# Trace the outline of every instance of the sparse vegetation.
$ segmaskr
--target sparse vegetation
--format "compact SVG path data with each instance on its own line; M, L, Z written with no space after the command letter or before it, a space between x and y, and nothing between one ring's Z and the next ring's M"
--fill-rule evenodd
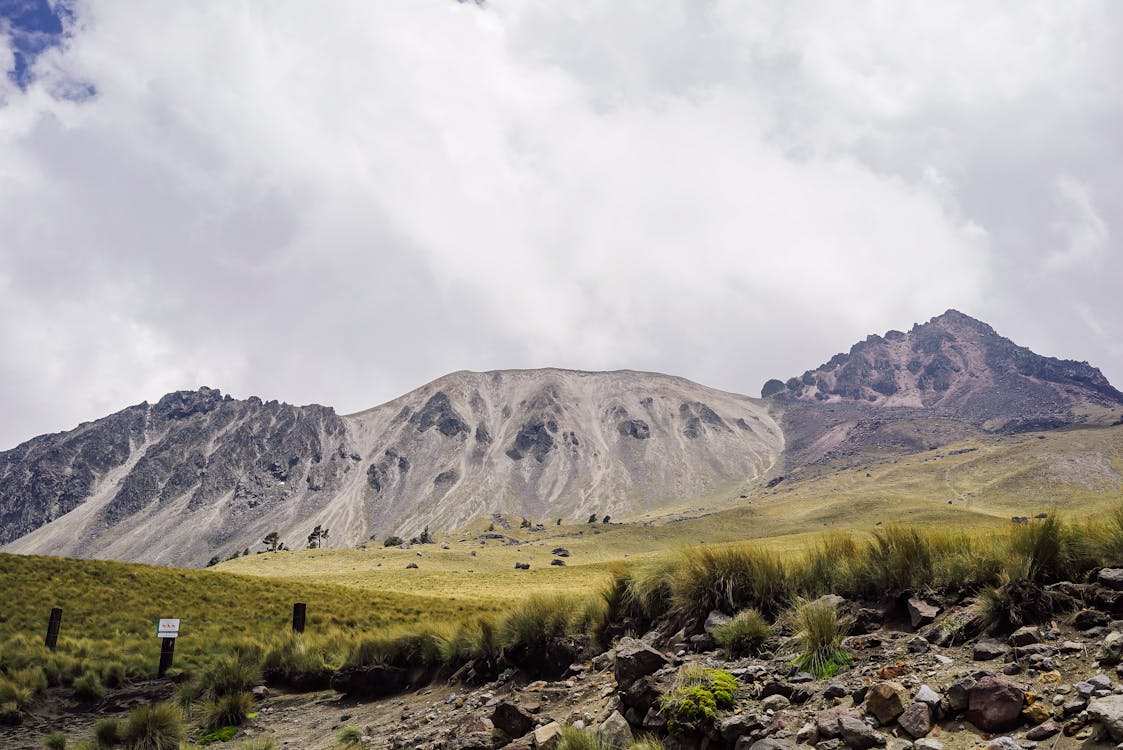
M48 750L66 750L67 746L67 740L64 733L56 731L48 734L43 737L42 746Z
M122 732L122 739L126 750L177 750L183 738L183 724L182 715L176 706L165 703L157 703L136 708L129 716Z
M682 735L711 728L717 720L719 710L730 710L735 702L738 686L736 678L724 670L694 667L681 670L675 689L661 699L660 711L667 720L668 731L676 735Z
M819 599L812 601L801 599L796 601L791 619L795 629L795 638L801 650L794 663L819 678L830 678L843 666L850 663L852 659L841 647L841 642L849 630L851 624L849 620L839 615L836 604L828 599Z
M345 747L354 747L360 745L362 740L362 732L359 728L350 726L343 726L337 732L336 737L340 744Z
M726 652L730 658L755 655L759 652L771 634L771 627L758 610L749 608L736 614L730 622L714 629L713 636L715 640Z

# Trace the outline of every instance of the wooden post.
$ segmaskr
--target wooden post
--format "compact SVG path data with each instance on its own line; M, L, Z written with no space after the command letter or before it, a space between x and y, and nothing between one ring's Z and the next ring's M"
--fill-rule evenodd
M51 609L45 641L45 646L52 651L56 649L57 642L61 626L62 608L56 607Z
M306 603L294 603L293 607L292 626L293 632L299 633L303 633L305 628L306 614Z
M176 638L168 637L164 637L162 643L158 673L158 677L163 678L168 670L172 667Z

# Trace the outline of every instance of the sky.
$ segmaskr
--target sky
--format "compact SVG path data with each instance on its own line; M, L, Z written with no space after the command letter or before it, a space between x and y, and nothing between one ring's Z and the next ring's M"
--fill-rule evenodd
M450 371L544 367L654 370L753 396L767 378L799 375L871 333L910 327L954 307L1039 353L1088 361L1123 386L1123 2L1070 2L615 0L342 0L326 5L301 1L0 0L0 450L175 390L209 385L238 396L330 405L345 414L385 402Z

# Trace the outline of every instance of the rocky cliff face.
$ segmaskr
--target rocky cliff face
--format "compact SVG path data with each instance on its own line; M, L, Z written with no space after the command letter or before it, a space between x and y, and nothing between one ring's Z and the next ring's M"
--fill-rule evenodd
M769 380L761 394L782 409L791 463L802 464L829 458L865 461L871 454L930 449L981 432L1018 432L1059 427L1079 421L1081 410L1116 408L1123 404L1123 394L1111 386L1099 370L1086 363L1040 356L997 334L990 326L953 309L907 332L889 331L883 336L873 335L815 369L785 381Z
M109 558L191 565L256 544L272 530L289 546L303 546L316 524L329 529L328 544L350 545L391 534L416 535L426 526L446 530L495 511L539 520L584 519L588 514L629 516L752 485L774 465L784 445L780 429L759 400L716 391L677 378L638 372L598 373L540 370L452 374L374 409L344 418L321 406L296 407L257 399L235 400L212 389L168 394L155 405L141 404L67 433L40 437L0 455L0 517L5 551Z
M318 406L298 407L256 399L236 400L204 387L198 391L170 393L154 405L144 403L66 433L39 437L0 455L0 541L8 542L7 551L101 557L181 564L203 562L215 551L243 539L245 527L265 518L312 512L325 504L357 462L346 448L347 429L342 419L330 409Z

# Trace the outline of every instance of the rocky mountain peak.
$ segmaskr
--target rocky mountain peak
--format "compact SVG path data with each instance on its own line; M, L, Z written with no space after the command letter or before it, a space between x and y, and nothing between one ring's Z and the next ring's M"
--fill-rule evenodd
M1097 369L1087 363L1041 356L999 335L991 326L956 310L949 310L925 323L915 325L906 333L892 329L882 336L872 335L818 367L786 381L770 380L762 390L762 396L789 401L809 401L823 403L861 403L876 406L932 409L976 422L997 419L1059 417L1079 405L1110 407L1123 404L1123 397Z

